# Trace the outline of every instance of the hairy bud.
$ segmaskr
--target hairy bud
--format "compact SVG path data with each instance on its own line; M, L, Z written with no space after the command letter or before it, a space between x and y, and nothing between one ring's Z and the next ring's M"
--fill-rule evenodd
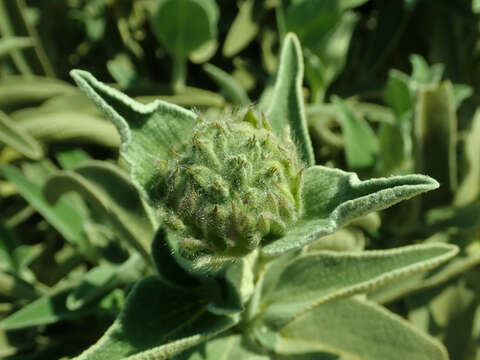
M200 255L209 255L231 260L245 255L258 247L263 239L283 236L290 224L298 219L302 211L300 198L303 166L298 157L295 145L286 130L283 140L273 133L267 120L262 116L257 116L250 108L246 114L235 119L209 120L199 118L191 139L174 152L175 158L167 163L163 184L162 199L165 224L179 233L184 253L189 257L196 258Z

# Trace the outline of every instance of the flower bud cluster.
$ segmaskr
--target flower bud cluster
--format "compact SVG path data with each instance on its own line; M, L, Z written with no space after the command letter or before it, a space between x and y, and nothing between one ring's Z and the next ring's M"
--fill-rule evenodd
M256 115L250 108L244 115L234 119L210 120L199 118L190 140L174 153L174 159L165 164L163 189L164 223L178 233L184 253L192 259L201 254L211 254L229 259L242 257L258 247L263 239L280 237L301 214L301 190L303 167L287 128L282 140L273 133L265 117Z

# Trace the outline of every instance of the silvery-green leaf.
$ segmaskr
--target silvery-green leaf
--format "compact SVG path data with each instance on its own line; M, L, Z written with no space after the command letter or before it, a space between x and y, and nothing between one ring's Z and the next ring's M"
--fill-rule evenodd
M28 117L24 117L19 123L19 127L41 142L47 143L62 142L77 143L96 144L116 149L120 144L119 136L114 127L110 122L106 121L98 115L86 114L80 112L64 111L60 112L43 112L33 113Z
M158 275L162 278L163 281L171 285L182 286L189 288L194 287L198 284L194 276L188 271L191 264L185 260L185 258L179 255L179 242L177 238L177 234L167 228L160 227L156 232L152 242L151 253Z
M68 170L72 170L76 166L83 162L91 160L90 155L81 148L73 148L75 149L70 149L59 151L55 154L55 156L62 169Z
M215 41L217 36L217 26L219 11L215 0L165 0L159 2L151 20L152 28L155 35L173 57L173 68L172 81L173 85L176 90L181 90L185 87L187 59L194 51L200 51L204 45L208 45Z
M23 280L19 277L8 272L6 272L0 269L0 296L11 301L14 300L31 300L37 298L40 294L34 286L27 282Z
M337 0L309 1L308 0L299 0L290 3L284 10L284 15L286 31L292 32L297 35L303 46L310 49L315 49L322 45L319 40L332 30L339 21L341 14L339 3Z
M409 276L418 272L433 268L453 257L459 251L456 246L442 244L414 245L391 250L375 250L363 252L341 252L323 251L307 253L296 258L285 267L278 281L276 288L265 300L268 306L264 314L265 322L275 329L280 328L293 319L316 306L340 297L344 297L363 292L368 292L384 284L399 278Z
M480 114L480 110L477 110L472 120L471 128L466 137L464 147L466 160L468 164L468 171L460 184L456 193L455 192L454 204L459 207L464 206L478 199L480 192Z
M16 312L5 318L0 323L0 329L10 330L28 328L28 327L45 325L55 323L61 320L74 319L100 311L97 303L90 306L80 309L72 311L66 308L66 300L72 289L67 289L52 295L45 295L25 306Z
M66 192L73 191L78 192L101 211L110 221L116 231L147 259L149 259L149 249L154 234L155 226L150 215L137 190L122 171L115 166L104 162L90 161L78 166L72 171L58 172L49 179L44 188L44 194L49 202L54 203L61 201L60 197Z
M65 199L60 200L57 204L53 206L48 203L42 193L42 186L32 181L26 177L16 168L10 165L3 165L1 169L4 176L16 186L20 194L68 241L82 248L87 240L82 231L83 223L85 219L85 214Z
M144 105L135 101L122 93L101 83L86 71L75 70L70 73L80 88L107 116L115 125L121 136L121 144L120 153L130 166L132 181L148 199L151 194L159 171L157 161L171 158L171 146L180 143L189 137L197 116L192 112L160 100Z
M412 96L409 84L410 79L406 74L395 69L389 71L388 81L385 90L384 95L386 103L391 106L396 116L399 117L403 116L407 111L412 111L413 105Z
M4 109L37 104L57 95L76 93L75 87L61 80L42 77L28 76L30 77L14 76L4 77L0 82L0 108Z
M416 54L412 54L409 58L412 65L412 74L411 78L414 83L414 87L418 87L418 85L430 85L437 86L443 76L444 68L444 64L436 64L429 66L425 59L420 55Z
M218 20L218 8L214 0L166 0L159 3L157 8L154 13L151 22L154 33L162 43L174 57L182 58L186 59L192 51L196 50L211 39L215 37L217 32L216 23Z
M439 205L449 203L452 199L452 193L457 187L457 173L456 144L457 121L454 96L451 82L444 82L438 86L422 89L419 94L418 102L416 106L414 131L416 144L416 163L417 171L433 177L442 184L442 188L438 191L427 195L424 200L426 207L430 208Z
M258 354L248 347L248 343L241 335L228 332L228 333L220 335L174 358L176 360L222 360L226 359L233 360L269 360L270 356Z
M470 243L464 244L464 241L453 236L449 236L444 233L440 233L433 236L425 241L432 244L439 242L452 243L460 246L460 250L459 254L449 261L430 271L423 271L419 273L403 279L399 279L376 289L368 294L369 299L378 303L385 304L419 291L441 285L480 264L480 249L478 244L474 240Z
M350 43L358 18L356 14L350 11L345 11L341 16L334 28L323 37L319 36L318 44L315 51L306 52L305 61L305 70L306 78L312 89L312 101L322 101L328 87L344 68Z
M466 99L472 96L474 91L472 87L465 84L453 84L453 89L455 101L455 105L457 110L462 104Z
M206 62L212 58L216 52L218 48L218 41L216 38L212 38L211 40L207 42L199 48L191 53L190 54L189 58L193 63L200 64Z
M464 279L460 278L458 280L446 285L434 288L409 297L406 300L408 315L408 320L421 330L428 333L435 327L435 336L442 340L448 351L451 359L468 359L472 353L472 349L475 347L478 331L478 302L476 298L476 293L466 285Z
M241 51L251 43L258 33L259 29L259 21L261 17L265 12L263 7L257 6L255 5L260 3L254 0L253 0L247 0L239 4L239 11L229 29L225 39L222 52L225 57L232 57Z
M276 347L276 351L281 353L293 349L288 343L292 341L300 345L304 344L312 349L336 353L346 360L371 360L375 359L390 360L448 360L448 355L443 345L424 333L415 328L402 318L375 304L351 298L324 303L299 317L281 329L280 334L283 339L279 341Z
M234 105L243 106L250 104L251 102L246 92L236 80L230 75L219 68L211 64L206 63L203 67L204 71L215 81L220 88L222 93L226 99L230 100Z
M43 150L41 144L36 141L30 134L19 126L6 114L0 111L0 142L4 143L28 157L35 160L40 159L43 155Z
M304 175L303 199L304 217L284 236L263 247L262 251L268 255L275 255L293 249L302 247L322 236L332 233L350 221L371 212L381 210L425 192L436 189L439 185L434 179L421 175L414 175L398 176L361 181L356 174L320 166L313 166L305 170Z
M325 250L342 251L359 251L364 250L366 241L364 232L361 230L352 226L346 226L348 227L342 228L331 234L319 238L305 247L304 250L309 252Z
M339 3L341 5L339 5L342 10L347 9L354 8L360 6L369 1L370 0L340 0Z
M86 273L79 284L68 296L66 300L66 308L73 311L83 307L104 296L116 287L122 285L138 280L147 267L147 263L137 254L133 254L127 261L120 265L102 264L92 269Z
M223 277L225 280L225 293L221 301L212 302L209 306L209 311L219 314L226 314L239 312L243 311L247 302L253 294L254 290L255 275L254 271L258 252L252 252L252 253L244 257L239 261L229 266L225 272Z
M278 135L282 137L287 126L291 129L292 135L299 147L299 151L304 162L309 166L314 164L314 156L310 138L308 132L305 115L304 104L302 93L303 73L303 60L300 43L295 34L287 34L283 42L280 60L280 63L274 88L266 114L268 119L271 124L273 129Z
M135 360L145 359L160 360L167 359L185 350L205 341L226 330L236 323L231 317L214 315L206 311L206 305L203 300L193 293L166 285L157 277L148 277L138 283L129 296L119 317L96 344L75 359L80 360L118 360L122 359Z
M29 37L25 37L6 36L1 38L0 39L0 59L8 55L11 51L31 47L32 45L32 41Z
M374 132L367 122L363 118L359 116L343 101L338 97L334 96L332 100L340 114L342 130L344 136L346 160L350 168L365 168L373 166L379 155L379 144L378 139Z

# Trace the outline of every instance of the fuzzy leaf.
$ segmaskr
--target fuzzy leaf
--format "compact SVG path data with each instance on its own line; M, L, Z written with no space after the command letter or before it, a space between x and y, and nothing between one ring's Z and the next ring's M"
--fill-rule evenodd
M243 106L250 104L250 100L246 92L236 80L230 75L219 68L211 64L204 64L203 68L206 73L215 81L220 88L222 93L226 99L230 100L234 105Z
M11 52L17 50L30 47L33 45L32 39L25 37L21 37L8 36L0 38L0 59L6 56Z
M57 173L49 179L44 188L44 193L49 203L57 203L59 199L65 192L72 191L78 192L98 208L111 222L115 230L142 254L145 258L149 259L149 251L151 242L153 238L155 226L152 222L147 209L143 203L137 190L131 183L126 175L117 167L104 162L96 161L90 161L76 167L74 171L66 171Z
M310 138L308 132L306 121L302 91L303 73L303 60L300 43L295 34L287 34L283 42L279 68L272 97L267 112L267 117L271 124L274 131L282 138L286 127L289 126L291 130L293 137L299 147L299 151L304 162L308 165L314 165L314 156Z
M152 27L155 35L175 58L187 58L189 54L213 38L215 38L217 33L216 24L218 20L218 9L214 0L166 0L159 3L152 19Z
M399 117L403 116L406 112L412 111L413 105L412 96L411 91L409 85L409 79L407 75L397 70L393 69L389 71L389 76L384 95L386 103L391 106L396 116Z
M0 142L4 143L28 157L35 160L40 159L43 155L43 151L41 145L26 131L25 131L10 119L8 115L0 111Z
M264 315L267 323L273 328L279 328L309 309L334 299L372 290L387 282L435 267L453 257L459 251L456 246L440 244L432 245L416 245L390 250L384 250L361 252L340 252L324 251L305 254L296 258L286 266L278 281L276 288L266 300L269 305Z
M104 296L116 287L127 283L136 281L142 274L146 267L146 263L138 254L134 254L125 262L118 266L107 264L103 264L96 267L87 272L80 283L68 296L66 300L66 307L70 310L76 310L81 308Z
M239 4L239 11L229 29L224 42L223 50L223 55L228 58L233 56L240 52L252 42L257 35L259 30L259 19L265 12L263 7L259 8L258 7L255 0L248 0Z
M379 144L378 139L366 120L359 116L344 102L336 96L332 99L340 114L342 130L344 135L346 159L350 168L364 168L373 166L379 154Z
M41 185L34 183L26 177L15 167L8 165L4 165L1 169L4 176L17 187L20 194L68 241L78 246L82 247L86 240L82 232L83 223L85 219L83 213L65 199L60 200L57 204L53 206L49 204L43 195Z
M175 358L178 360L222 360L226 359L237 360L268 360L270 357L256 353L248 347L248 340L244 339L241 335L229 334L223 335L223 334L186 352Z
M346 172L321 166L314 166L306 169L304 176L303 200L305 217L283 237L263 247L263 252L268 255L273 255L293 249L302 247L320 237L332 233L350 221L371 212L381 210L420 194L437 188L439 184L432 178L421 175L411 175L382 178L360 181L355 173Z
M308 1L310 0L298 0L291 3L285 10L285 23L287 31L295 32L302 44L302 45L310 49L315 49L320 46L319 42L327 33L333 29L340 19L341 14L339 0Z
M443 185L440 191L430 194L425 197L425 202L429 208L450 202L452 199L452 193L457 187L456 133L457 125L457 119L455 109L455 100L451 83L445 82L434 88L428 88L424 89L420 92L415 114L415 137L417 145L416 161L417 171L427 174L434 177Z
M75 87L61 80L42 77L28 76L30 77L14 76L9 76L0 80L0 108L4 109L12 107L25 106L31 104L37 104L42 102L57 95L63 95L75 93L76 91Z
M224 316L214 315L206 311L205 303L195 295L186 291L166 285L157 277L148 277L138 283L128 298L120 316L95 345L76 358L76 360L118 360L122 359L135 360L145 359L160 360L169 358L210 338L234 325L234 319Z
M456 206L464 206L478 199L480 192L480 114L480 110L477 110L472 120L471 128L465 140L465 157L467 158L468 166L468 171L455 194L454 202Z
M155 161L168 159L172 156L170 150L172 145L177 144L188 138L195 122L196 115L192 112L171 104L158 100L146 105L137 102L118 91L105 85L97 80L86 71L74 70L70 73L80 88L107 116L113 122L120 134L122 142L120 152L130 166L133 181L148 200L158 174L158 167Z
M38 140L47 143L62 142L77 143L96 144L112 148L118 148L120 141L118 134L112 124L99 116L80 112L64 111L56 112L39 112L23 119L19 122L19 126L25 131Z
M61 320L72 319L84 316L93 312L98 312L98 307L94 305L73 311L66 308L66 300L71 291L72 290L65 290L53 295L44 296L25 306L16 312L4 319L0 323L0 329L9 330L18 329L55 323Z
M423 271L407 278L397 280L376 289L368 294L369 299L378 303L385 304L419 291L444 284L448 281L455 278L480 264L480 254L478 245L473 239L472 244L466 244L460 239L453 235L449 236L444 233L440 233L425 241L433 244L439 242L449 242L461 246L461 250L459 254L449 261L434 269L429 271Z
M280 331L281 336L288 341L307 346L318 351L334 352L346 360L370 360L374 359L391 360L448 360L447 352L440 343L415 328L400 317L375 304L350 298L327 303L317 307L294 320ZM289 348L279 342L276 350L281 353Z

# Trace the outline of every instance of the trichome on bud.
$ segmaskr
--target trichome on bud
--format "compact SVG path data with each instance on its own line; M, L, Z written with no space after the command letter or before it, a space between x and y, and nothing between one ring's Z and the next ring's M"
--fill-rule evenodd
M262 115L258 117L250 107L243 116L218 120L208 120L199 116L191 138L179 148L174 150L174 159L159 165L164 168L160 187L163 222L177 233L182 245L182 251L187 258L195 259L202 255L210 255L215 259L232 260L244 256L258 247L263 239L281 237L287 230L301 215L301 192L303 165L300 160L294 143L287 128L281 139L272 131L267 119Z

